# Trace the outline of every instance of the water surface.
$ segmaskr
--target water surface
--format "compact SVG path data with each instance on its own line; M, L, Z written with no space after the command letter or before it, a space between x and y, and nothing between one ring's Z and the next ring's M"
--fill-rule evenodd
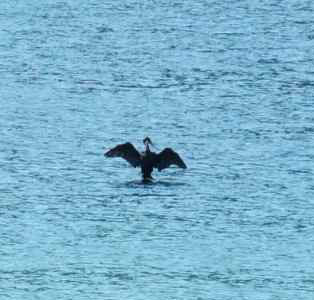
M2 1L0 5L0 130L1 134L0 155L0 298L5 299L211 299L215 300L238 299L312 299L314 291L314 241L313 126L314 49L313 4L308 1L183 1L179 2L159 1L68 1ZM143 137L149 135L159 151L169 146L179 152L189 167L185 171L174 168L154 173L156 183L149 185L140 184L140 173L121 159L105 159L102 152L118 143L130 141L140 150Z

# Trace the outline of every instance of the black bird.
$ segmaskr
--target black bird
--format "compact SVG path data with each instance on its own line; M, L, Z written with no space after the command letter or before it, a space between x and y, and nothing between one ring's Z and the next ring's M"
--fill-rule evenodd
M149 137L146 137L143 141L145 147L145 151L140 154L132 144L128 142L123 144L120 144L106 152L103 156L110 157L121 157L128 161L133 167L141 167L143 181L147 181L152 180L151 173L153 172L153 168L157 168L159 172L160 171L171 166L172 165L176 165L181 168L186 169L187 167L186 165L177 153L170 148L166 148L158 154L150 151L149 145L153 145Z

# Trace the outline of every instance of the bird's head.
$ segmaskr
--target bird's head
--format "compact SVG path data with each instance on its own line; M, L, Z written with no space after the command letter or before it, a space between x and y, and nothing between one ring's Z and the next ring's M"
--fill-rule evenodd
M153 145L150 138L149 137L145 137L143 141L143 142L145 146L152 145Z

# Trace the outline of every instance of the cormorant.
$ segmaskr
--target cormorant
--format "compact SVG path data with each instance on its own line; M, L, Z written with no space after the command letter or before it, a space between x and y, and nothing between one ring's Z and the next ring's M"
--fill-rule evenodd
M109 157L121 157L128 161L133 167L141 167L142 177L144 181L152 180L151 174L154 168L156 168L160 171L166 168L170 167L170 165L176 165L181 168L186 169L187 167L186 165L177 153L170 148L166 148L158 154L150 151L149 145L153 145L149 137L146 137L143 141L145 147L145 151L140 154L132 144L128 142L123 144L119 144L105 153L104 152L104 156Z

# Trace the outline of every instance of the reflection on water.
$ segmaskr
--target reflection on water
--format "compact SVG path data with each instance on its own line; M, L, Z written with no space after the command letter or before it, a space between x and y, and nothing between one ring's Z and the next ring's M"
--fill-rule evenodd
M123 184L117 185L117 187L136 187L136 188L140 186L140 187L143 186L144 187L148 185L155 186L160 186L169 187L174 186L172 187L180 186L184 186L189 184L187 183L182 182L168 181L159 180L153 179L155 180L135 180L127 182Z

